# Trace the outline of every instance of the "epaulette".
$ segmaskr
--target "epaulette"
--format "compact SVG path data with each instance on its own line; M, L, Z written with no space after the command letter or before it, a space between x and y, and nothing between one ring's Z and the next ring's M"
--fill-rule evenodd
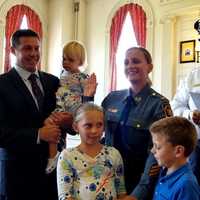
M162 95L158 93L152 89L151 94L151 96L159 98L162 104L162 108L166 118L167 117L173 116L173 113L168 99Z
M159 98L162 102L163 101L169 102L169 100L165 97L159 93L152 89L151 88L150 95L153 97Z

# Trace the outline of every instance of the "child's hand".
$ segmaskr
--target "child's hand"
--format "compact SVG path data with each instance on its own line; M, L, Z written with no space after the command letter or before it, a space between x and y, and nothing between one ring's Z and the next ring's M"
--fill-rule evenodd
M73 118L72 114L68 112L53 112L45 121L44 123L47 124L56 125L60 127L70 127L72 126Z
M67 112L54 112L52 115L52 116L54 119L55 123L61 127L65 128L66 127L71 127L73 122L73 117L71 113Z
M96 76L93 72L84 82L84 91L83 95L86 96L93 97L95 95L96 89L98 84L97 83Z
M45 118L44 125L56 125L56 124L53 119L51 115L46 119Z
M53 143L57 144L59 142L61 135L61 131L59 127L55 125L46 125L42 127L39 130L39 137L40 139L49 143Z

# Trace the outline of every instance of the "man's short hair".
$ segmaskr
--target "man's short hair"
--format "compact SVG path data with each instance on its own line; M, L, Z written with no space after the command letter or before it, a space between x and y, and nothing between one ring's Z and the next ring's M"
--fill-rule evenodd
M32 30L30 29L21 29L17 30L17 31L13 33L11 41L11 46L15 48L20 44L20 38L23 37L37 37L39 41L40 39L40 38L38 34Z
M150 128L150 132L153 134L159 134L165 136L166 136L168 142L172 144L174 146L178 145L182 145L185 149L184 155L187 157L191 154L195 147L197 142L197 133L195 127L190 121L185 118L181 117L168 117L159 120L153 123Z

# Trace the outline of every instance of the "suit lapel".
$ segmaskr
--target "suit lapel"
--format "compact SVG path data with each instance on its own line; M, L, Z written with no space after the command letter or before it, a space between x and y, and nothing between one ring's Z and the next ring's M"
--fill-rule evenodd
M44 94L48 91L47 80L45 80L45 78L44 74L40 71L38 71L40 79L41 84L42 84L44 95L44 96L47 94Z
M34 100L30 92L25 84L17 72L13 67L8 73L10 74L10 79L13 83L14 87L20 92L23 97L24 95L24 98L27 103L31 109L29 110L36 112L38 112L38 110Z

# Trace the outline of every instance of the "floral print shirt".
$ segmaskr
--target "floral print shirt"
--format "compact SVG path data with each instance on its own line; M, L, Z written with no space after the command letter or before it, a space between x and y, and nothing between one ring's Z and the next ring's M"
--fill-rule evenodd
M64 70L61 75L60 80L60 85L61 85L58 89L57 93L56 94L56 107L55 111L60 112L69 112L74 113L77 109L82 103L82 99L84 84L84 80L89 76L86 74L81 72L79 73L71 73L65 70Z
M59 200L64 200L67 198L71 197L77 200L111 200L116 199L118 195L126 193L125 188L123 173L123 162L120 153L113 147L104 146L96 157L92 157L80 151L77 147L63 150L58 160L57 173L58 192Z

